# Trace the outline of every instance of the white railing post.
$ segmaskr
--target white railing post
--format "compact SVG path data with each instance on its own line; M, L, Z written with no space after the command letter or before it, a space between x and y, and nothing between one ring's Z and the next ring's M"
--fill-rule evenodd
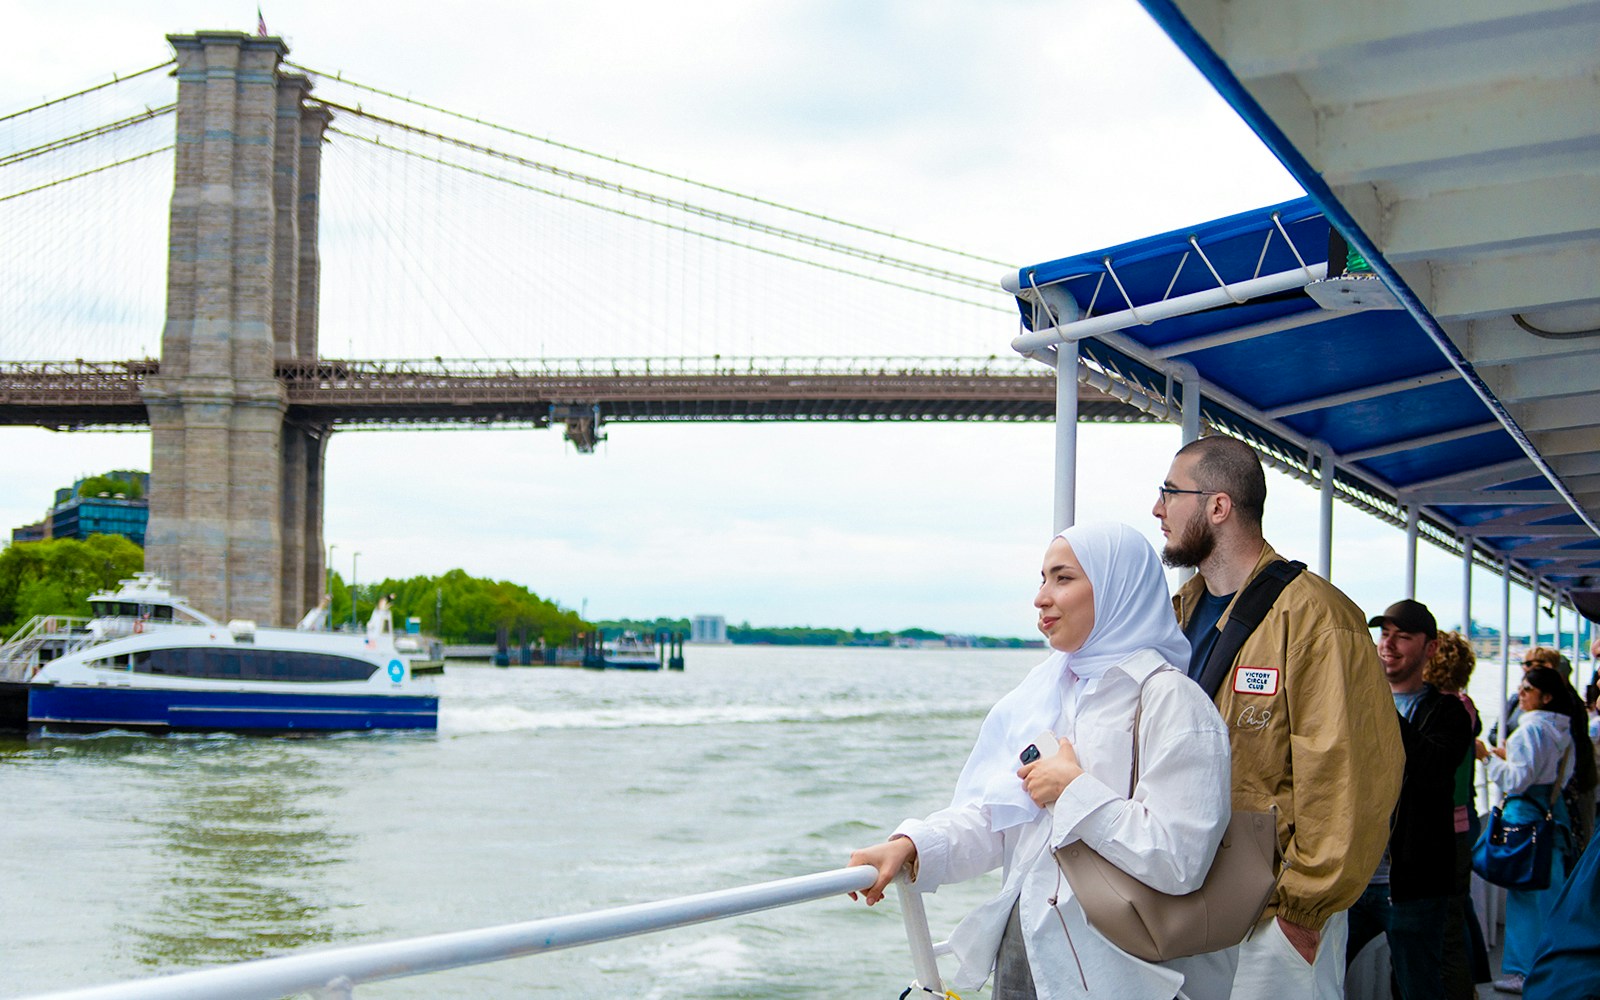
M902 872L894 881L906 930L915 981L914 986L942 995L944 991L921 893L911 886L906 875Z

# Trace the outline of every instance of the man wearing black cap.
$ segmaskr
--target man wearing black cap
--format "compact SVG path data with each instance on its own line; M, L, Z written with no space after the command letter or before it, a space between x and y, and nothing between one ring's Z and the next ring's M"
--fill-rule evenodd
M1405 755L1402 784L1384 860L1360 900L1351 908L1347 960L1353 959L1365 943L1381 932L1387 936L1395 982L1402 1000L1445 997L1444 934L1451 925L1449 899L1454 889L1455 834L1453 796L1456 772L1472 744L1471 721L1461 702L1422 681L1423 668L1438 645L1434 615L1420 602L1403 599L1369 620L1369 626L1379 628L1378 654L1400 718Z

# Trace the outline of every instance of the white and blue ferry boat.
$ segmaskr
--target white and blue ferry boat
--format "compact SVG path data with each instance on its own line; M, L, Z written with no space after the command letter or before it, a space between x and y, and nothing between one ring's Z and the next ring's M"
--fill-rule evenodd
M313 609L295 628L261 627L244 619L221 624L172 594L166 580L145 572L88 598L93 617L38 616L0 648L0 725L33 733L93 731L299 733L385 729L434 730L439 702L432 680L414 678L411 664L421 654L397 648L387 601L380 602L363 631L324 631L325 608Z

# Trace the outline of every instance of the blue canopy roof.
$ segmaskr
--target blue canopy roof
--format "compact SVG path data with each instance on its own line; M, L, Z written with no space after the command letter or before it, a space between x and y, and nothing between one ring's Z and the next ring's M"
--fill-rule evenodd
M1025 329L1058 327L1074 340L1073 322L1096 330L1078 342L1082 356L1154 400L1172 400L1188 364L1203 384L1202 419L1253 441L1281 466L1310 479L1323 447L1333 451L1339 495L1395 523L1404 523L1406 506L1419 505L1425 533L1454 548L1454 538L1469 535L1485 557L1510 558L1516 568L1570 590L1600 571L1600 542L1544 478L1489 404L1467 383L1412 315L1378 292L1364 308L1340 308L1339 291L1381 281L1374 276L1317 281L1330 257L1330 225L1320 208L1307 197L1100 250L1022 268L1007 286L1015 293ZM1218 290L1274 275L1283 276L1282 288L1249 297ZM1066 292L1082 317L1074 322L1057 307ZM1154 319L1152 306L1175 312L1186 295L1195 303L1177 314ZM1333 273L1344 271L1343 242L1335 236Z

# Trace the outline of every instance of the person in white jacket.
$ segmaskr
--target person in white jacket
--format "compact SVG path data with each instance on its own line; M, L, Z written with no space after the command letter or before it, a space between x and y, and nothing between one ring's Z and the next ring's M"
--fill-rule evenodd
M1475 743L1475 756L1487 762L1488 775L1506 797L1501 813L1507 823L1529 823L1549 813L1562 832L1557 838L1558 847L1570 833L1570 820L1560 791L1572 773L1574 763L1572 725L1578 708L1562 675L1550 667L1538 666L1526 671L1517 692L1522 718L1504 746L1488 747L1480 740ZM1561 849L1553 852L1550 886L1543 890L1508 890L1507 895L1502 968L1503 978L1493 983L1497 991L1522 994L1525 977L1531 969L1545 919L1559 894L1566 871Z
M1211 700L1176 666L1188 663L1188 644L1172 617L1165 578L1153 546L1127 524L1103 523L1078 525L1061 533L1046 550L1038 596L1039 627L1055 652L994 706L983 724L948 808L901 825L887 842L853 852L849 863L876 866L880 878L863 896L873 905L896 874L909 864L915 888L925 892L1002 867L1002 891L963 920L949 939L960 966L952 980L956 989L977 988L994 972L993 1000L1115 997L1124 1000L1208 999L1228 996L1238 949L1159 964L1143 961L1119 949L1089 925L1054 857L1054 850L1079 839L1152 888L1176 895L1196 890L1203 881L1230 816L1230 749L1225 726ZM1046 730L1060 735L1059 753L1022 766L1018 754ZM1133 798L1127 798L1133 753L1132 722L1143 684L1139 776Z

